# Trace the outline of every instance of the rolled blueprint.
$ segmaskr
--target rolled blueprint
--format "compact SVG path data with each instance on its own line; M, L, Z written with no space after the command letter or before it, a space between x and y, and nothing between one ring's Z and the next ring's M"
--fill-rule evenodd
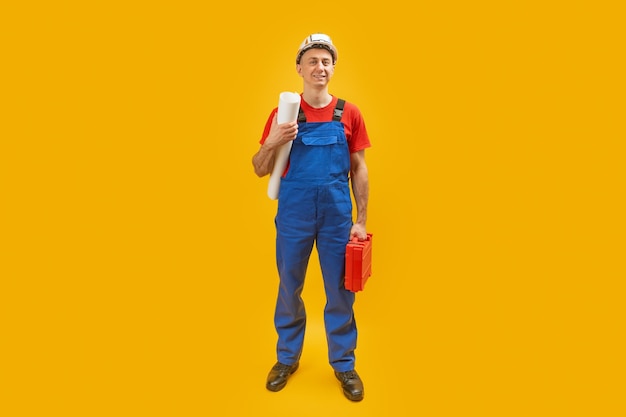
M268 187L268 195L270 199L275 200L278 198L281 178L285 170L291 149L292 140L283 145L277 150L273 170L270 176ZM279 102L277 116L277 123L280 124L298 120L297 119L301 98L299 94L290 92L281 92L279 98Z

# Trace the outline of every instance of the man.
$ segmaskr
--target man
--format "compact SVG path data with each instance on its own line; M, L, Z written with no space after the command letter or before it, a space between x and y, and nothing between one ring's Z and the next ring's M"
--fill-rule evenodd
M366 239L366 222L369 187L364 152L370 143L362 116L357 107L329 94L328 85L333 75L337 58L337 50L326 34L312 34L303 41L296 56L296 70L303 80L299 121L277 124L277 107L271 112L262 136L260 149L253 157L254 172L260 177L271 174L278 148L293 140L288 166L281 179L276 219L276 258L280 281L274 320L278 336L277 361L267 377L266 388L272 391L280 391L285 386L289 377L297 370L303 346L306 320L305 308L301 296L307 266L314 242L317 246L327 301L324 312L329 361L346 397L353 401L362 401L364 393L363 384L355 369L355 354L357 331L353 309L355 294L344 288L345 254L346 245L351 238ZM349 180L351 184L357 210L356 219L353 223Z

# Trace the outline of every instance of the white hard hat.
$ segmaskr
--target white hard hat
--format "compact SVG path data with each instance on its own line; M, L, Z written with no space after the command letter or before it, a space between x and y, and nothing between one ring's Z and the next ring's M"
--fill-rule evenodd
M337 50L333 44L331 39L327 34L317 33L307 36L301 44L298 51L296 59L296 64L299 64L302 55L308 50L312 48L320 48L327 49L331 54L333 58L333 63L337 62Z

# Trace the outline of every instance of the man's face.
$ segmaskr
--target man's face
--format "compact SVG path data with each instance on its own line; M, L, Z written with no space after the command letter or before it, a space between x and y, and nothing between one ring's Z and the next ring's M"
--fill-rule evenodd
M332 55L328 50L319 48L311 48L304 53L300 60L300 64L297 64L297 72L303 79L305 83L314 86L322 87L328 84L334 72L334 67Z

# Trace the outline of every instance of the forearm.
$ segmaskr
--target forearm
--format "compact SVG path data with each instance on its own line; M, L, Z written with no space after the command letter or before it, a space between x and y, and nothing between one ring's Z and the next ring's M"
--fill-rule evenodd
M264 143L260 148L258 152L253 156L252 161L256 175L262 177L271 173L274 166L277 149L278 148L271 143Z
M297 135L298 125L296 121L281 124L277 124L277 115L274 115L272 125L269 134L261 146L258 152L253 156L252 161L256 174L260 177L270 174L273 170L277 153L281 146L286 143L295 139Z
M367 212L369 196L369 187L368 170L366 165L362 162L356 169L352 171L351 175L352 189L356 205L357 212L355 224L365 226L367 219Z

